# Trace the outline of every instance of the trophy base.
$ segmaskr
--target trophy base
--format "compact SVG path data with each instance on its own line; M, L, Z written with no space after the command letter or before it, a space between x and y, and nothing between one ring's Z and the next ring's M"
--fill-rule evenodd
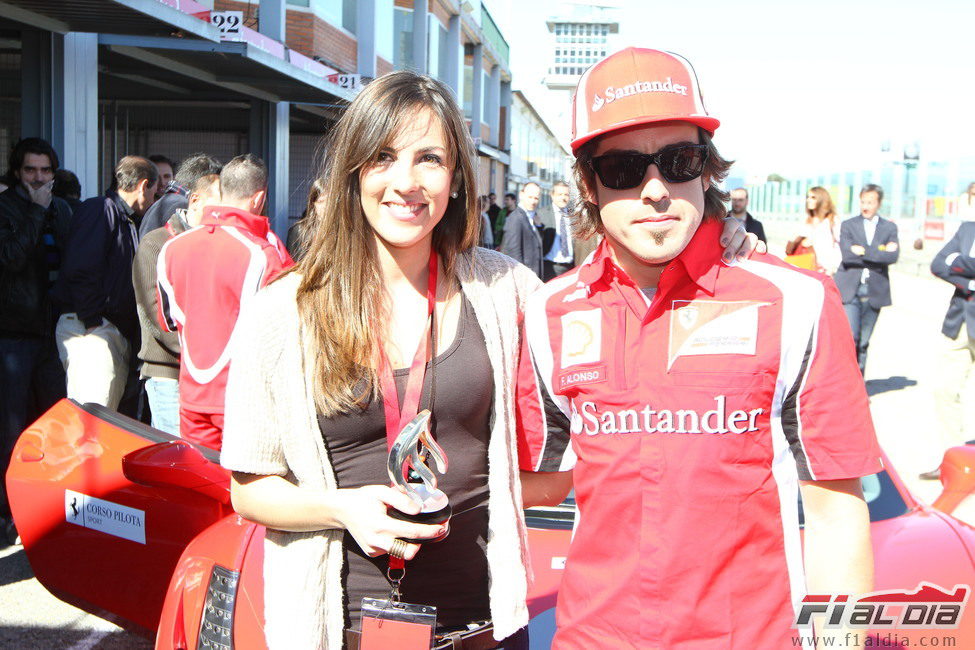
M404 513L394 508L387 508L388 516L399 520L428 525L442 525L448 522L452 514L452 508L443 492L439 490L428 490L423 486L418 486L417 491L423 500L423 506L420 513L413 515ZM436 538L417 539L407 538L402 538L405 542L417 544L442 541L449 532L449 524L444 534Z
M442 509L432 512L424 512L414 515L410 515L393 508L388 509L389 516L395 519L416 523L430 525L441 525L448 522L452 513L452 509L449 504ZM441 536L434 538L415 539L413 538L401 538L406 542L415 544L437 542L442 541L449 533L449 523L446 532Z

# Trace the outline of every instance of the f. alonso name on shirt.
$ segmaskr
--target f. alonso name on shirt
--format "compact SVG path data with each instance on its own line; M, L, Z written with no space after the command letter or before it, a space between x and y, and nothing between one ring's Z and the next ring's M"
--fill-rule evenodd
M601 434L667 433L688 434L741 434L758 430L757 419L765 410L761 408L727 411L726 396L716 396L716 407L702 413L692 409L655 409L648 403L642 409L602 410L592 401L582 401L577 410L573 403L570 424L571 433L592 435Z

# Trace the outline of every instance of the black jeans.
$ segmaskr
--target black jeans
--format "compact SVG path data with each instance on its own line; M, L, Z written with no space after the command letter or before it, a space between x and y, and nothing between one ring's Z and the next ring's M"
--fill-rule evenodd
M498 647L501 650L529 650L529 636L528 627L524 627L512 635L503 640Z
M856 348L858 364L862 375L864 372L868 346L881 308L875 308L869 304L867 284L861 283L852 302L844 303L844 309L850 323Z
M9 517L9 508L5 491L4 478L16 440L27 426L65 395L65 378L53 340L45 338L20 337L16 338L0 338L0 517Z
M529 633L527 625L508 637L500 641L498 645L493 646L494 650L529 650Z

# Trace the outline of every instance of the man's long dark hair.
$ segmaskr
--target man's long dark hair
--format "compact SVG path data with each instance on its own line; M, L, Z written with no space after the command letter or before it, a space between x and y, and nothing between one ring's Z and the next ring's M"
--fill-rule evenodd
M8 158L8 167L3 182L8 185L13 185L18 182L14 172L21 169L27 154L44 155L48 156L53 171L57 171L60 165L59 157L51 144L42 138L30 137L19 140L13 148Z

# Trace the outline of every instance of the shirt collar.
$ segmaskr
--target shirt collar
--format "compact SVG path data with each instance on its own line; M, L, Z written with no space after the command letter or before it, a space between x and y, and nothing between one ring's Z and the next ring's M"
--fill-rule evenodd
M178 194L185 197L189 196L189 190L185 187L179 184L175 180L171 180L163 194Z
M269 229L269 221L266 217L252 214L248 212L234 207L217 205L206 208L200 225L232 226L242 228L261 238L266 240Z
M720 221L708 219L702 222L686 248L676 259L677 267L682 268L687 277L709 294L713 295L721 263L722 248L719 241L722 225ZM626 272L613 261L607 237L603 239L596 250L591 262L582 266L579 272L579 281L590 288L590 294L600 288L600 281L607 286L615 279L635 287L636 285Z
M134 210L117 192L111 191L107 194L125 214L127 217L131 218L134 214Z

